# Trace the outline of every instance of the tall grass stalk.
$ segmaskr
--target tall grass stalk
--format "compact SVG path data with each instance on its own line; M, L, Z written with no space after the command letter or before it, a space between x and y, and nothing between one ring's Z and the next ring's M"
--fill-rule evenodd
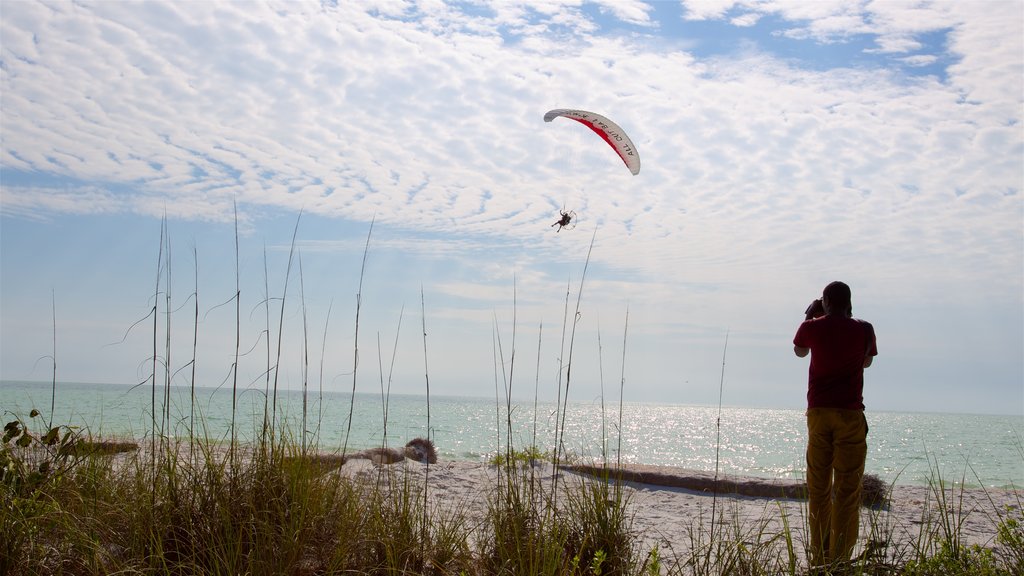
M425 310L425 298L423 286L421 284L421 321L424 357L424 376L426 399L426 414L427 424L426 429L427 439L432 441L432 429L430 417L430 386L428 362L427 339L426 319Z
M271 350L271 343L270 304L271 298L269 284L269 266L266 246L264 243L263 252L264 305L265 327L263 334L265 338L265 358L266 364L264 374L265 384L263 394L264 405L263 408L263 422L261 432L261 444L267 444L270 425L268 417L271 380L272 359Z
M629 321L629 306L627 305L625 316L623 331L622 357L620 365L620 388L619 401L618 424L617 453L617 467L621 467L622 440L623 432L623 426L622 424L625 376L626 347Z
M399 340L402 322L404 318L404 304L400 311L389 367L386 385L385 384L380 356L380 350L379 333L378 336L378 360L381 383L382 407L382 421L383 425L382 438L382 449L387 450L388 434L388 420L390 391L391 387Z
M496 318L492 318L492 358L494 385L495 401L495 431L496 441L495 448L496 454L502 454L502 441L501 433L502 429L501 420L501 405L502 397L499 386L500 378L504 378L503 373L499 379L499 374L502 370L499 358L499 353L500 343L498 337L498 331ZM500 485L502 478L500 475L498 479L500 490Z
M786 510L780 503L776 502L776 505L782 525L782 530L781 534L784 540L786 546L785 550L786 554L785 573L795 575L799 561L794 541L793 532L790 526L788 514Z
M52 429L53 415L55 408L56 389L57 375L57 354L56 347L57 335L56 316L55 289L51 289L52 332L52 357L51 355L52 364L51 404L49 415L48 427Z
M928 521L922 523L923 527L934 521L936 529L928 532L925 536L925 550L934 550L945 546L953 557L960 557L964 546L961 538L963 523L967 518L963 510L966 472L962 475L959 485L959 495L956 494L956 484L948 485L941 473L936 459L933 465L932 477L929 481L930 494L934 499L934 503L938 509L938 513L929 517Z
M571 381L572 362L575 334L581 315L580 310L582 295L596 234L596 228L589 245L580 281L573 320L569 338L568 353L568 359L566 363L564 392L561 409L562 415L560 427L556 435L554 464L556 468L560 465L561 448L564 437L565 422L568 402L569 389ZM552 492L552 497L557 498L557 488L558 474L554 474L553 478L554 488Z
M431 405L430 398L429 370L428 365L427 337L425 307L425 296L423 287L421 284L421 321L424 356L424 369L426 404L426 432L428 441L432 443L432 431L430 417L430 409ZM421 555L423 554L422 547L426 541L426 528L429 523L428 506L427 507L429 485L430 467L429 458L427 458L424 476L423 491L422 529L421 540Z
M538 324L538 335L537 356L535 370L535 379L534 400L532 416L532 427L531 442L529 448L533 451L537 451L537 440L538 408L541 355L543 330L543 321ZM536 488L537 481L536 476L533 472L533 468L531 465L530 486L529 484L531 499Z
M512 408L511 399L512 390L511 387L511 373L506 374L506 367L502 342L496 314L493 320L493 330L495 335L496 349L496 369L500 371L504 394L499 394L499 405L496 410L498 420L497 425L502 427L501 416L501 410L500 403L504 403L505 425L505 444L504 448L506 454L512 453L513 449L512 436L513 438L513 429L511 417ZM499 450L501 450L500 441L499 439ZM511 370L511 362L508 370ZM496 393L498 392L496 385Z
M566 360L565 351L565 343L568 325L568 315L571 290L571 280L567 280L563 309L563 313L561 333L559 348L558 369L556 380L556 398L555 417L553 433L554 444L553 448L554 452L554 463L557 468L559 460L560 449L562 441L559 435L562 413L563 380L564 368ZM552 492L554 492L557 485L556 479L553 479Z
M726 364L726 357L728 344L729 332L727 329L723 351L722 367L720 378L720 386L718 408L716 419L716 433L715 466L712 500L712 515L711 536L713 541L715 533L717 496L719 491L718 481L719 479L721 419L723 398L724 392L724 376Z
M342 458L346 456L351 428L353 415L358 372L359 350L359 326L362 298L362 287L370 242L375 218L370 223L365 243L356 298L355 323L354 332L353 355L352 384L350 403L347 426L342 448Z
M288 288L296 244L297 235L301 218L301 210L295 224L289 250L289 255L286 268L281 300L280 309L276 355L274 365L274 374L272 386L271 407L269 416L270 422L270 436L269 447L271 451L271 459L273 459L273 451L277 448L276 435L277 405L277 397L281 365L282 345L284 326L285 309L288 301L287 296Z
M327 337L331 314L333 307L333 300L330 301L326 314L321 344L318 385L318 415L314 437L317 439L317 443L319 442L320 428L323 418L323 372L326 355Z
M513 279L513 307L512 330L510 357L506 390L506 416L509 433L507 435L509 451L512 449L512 394L514 379L514 373L516 349L517 321L518 304L517 297L517 284L515 276Z
M161 442L166 441L167 436L170 432L170 399L172 372L171 358L172 310L172 290L173 286L172 279L172 245L169 233L166 242L166 250L167 254L165 270L165 288L164 292L165 306L164 314L165 318L164 335L164 357L163 362L164 384L162 401L163 405L161 413Z
M380 333L377 334L377 349L379 378L381 387L382 415L382 435L380 451L382 458L388 453L388 434L390 390L392 381L395 358L396 358L401 324L404 313L404 305L399 317L398 327L392 352L391 362L388 373L385 386L385 380L381 352ZM377 481L378 488L385 476L385 468L382 466L378 468Z
M506 468L505 478L511 479L513 473L512 468L515 464L513 456L515 451L513 443L512 404L512 393L515 353L515 340L517 324L517 287L515 278L513 278L513 310L511 351L507 374L500 330L496 312L493 318L493 337L496 379L495 385L496 399L496 430L498 450L498 454L502 454L501 437L501 403L504 402L505 414L505 429L504 464ZM504 396L499 395L497 374L499 370L504 388ZM502 475L499 475L498 481L499 491L502 487ZM516 487L510 482L508 486L510 490Z
M600 399L601 425L601 446L602 466L607 467L608 463L607 452L607 441L605 399L605 387L603 369L603 352L601 340L600 322L598 320L597 335Z
M307 437L308 433L307 424L308 396L308 374L309 370L308 337L308 317L305 298L304 283L304 279L301 250L299 256L299 267L300 297L302 316L303 337L302 338L302 358L301 362L302 370L302 394L301 437L301 447L303 456L305 456L307 449Z
M235 307L235 338L234 361L232 367L232 400L231 423L231 441L232 467L233 467L234 447L237 443L236 424L239 359L241 342L241 334L240 263L240 254L238 224L237 201L233 199L233 213L235 262L235 291L234 295Z
M194 301L193 328L191 371L189 386L190 397L189 404L189 453L191 458L195 451L193 431L195 430L195 399L197 356L198 349L199 303L199 291L198 287L199 267L198 252L197 247L193 244L194 282L194 289L193 293Z
M153 316L152 347L151 394L151 426L150 437L151 469L155 471L157 450L156 442L157 430L156 413L157 366L158 360L157 352L158 340L158 322L159 318L158 311L166 229L166 215L161 219L160 240L157 259L157 269L154 292L153 306L151 312ZM152 493L152 500L156 500L155 487Z
M538 337L537 354L535 374L535 382L534 399L531 441L531 447L537 447L537 431L538 409L539 390L542 340L543 332L543 322L540 322L538 328Z

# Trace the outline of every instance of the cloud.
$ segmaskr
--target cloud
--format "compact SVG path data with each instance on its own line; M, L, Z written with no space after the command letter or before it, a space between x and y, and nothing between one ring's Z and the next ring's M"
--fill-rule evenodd
M599 3L602 11L607 11L619 20L628 23L643 26L651 26L652 22L650 18L650 13L653 9L650 4L636 0L625 1L615 0L604 0Z
M5 18L5 128L4 165L9 169L71 175L87 181L116 183L100 205L79 194L83 213L123 202L124 210L170 199L182 218L223 218L233 202L363 218L372 216L419 230L488 233L500 225L512 237L528 237L566 201L608 234L646 245L684 237L682 230L715 236L711 230L750 221L765 229L749 258L774 257L794 231L824 236L841 245L864 231L862 221L893 222L897 234L905 212L929 198L938 214L960 214L955 189L970 197L987 181L995 191L1020 188L1013 165L998 164L980 138L979 126L996 134L1014 120L1013 80L983 79L975 89L960 84L985 67L953 67L954 83L906 85L899 77L844 71L812 73L761 54L712 64L682 60L683 54L647 52L640 41L580 33L570 46L538 43L520 49L492 30L536 23L542 7L496 8L491 17L470 16L449 5L429 4L396 12L347 6L322 11L304 3L285 13L266 5L220 5L206 9L154 3L129 9L115 5L24 5ZM867 31L868 9L846 3L726 3L688 12L713 19L735 11L778 15L818 40ZM624 174L598 140L539 120L546 109L567 104L604 110L632 133L644 157L644 171L637 179ZM903 33L901 44L880 40L886 51L914 49L905 33L952 24L944 11L926 27L891 9L872 7L882 33ZM987 34L1013 35L993 18L959 24L952 49L980 56L968 46ZM823 202L840 207L832 218L815 221L792 215L792 207ZM702 242L702 254L725 259L736 242L722 237L721 244ZM74 211L73 196L55 194L36 205ZM630 23L649 11L640 3L609 12ZM959 101L961 91L992 89L971 106ZM914 55L903 60L916 66L934 61L934 55ZM1002 143L1020 146L1009 127ZM1009 48L1000 61L1019 63ZM22 190L8 204L24 205Z
M735 6L741 3L734 0L683 0L682 3L685 9L685 18L691 20L717 19L722 17Z
M419 5L420 19L409 19L410 9L384 19L381 11L344 6L320 13L301 3L297 12L280 15L268 6L221 6L210 14L169 4L81 7L28 5L6 19L4 48L13 64L6 82L4 164L12 169L73 174L81 178L131 184L136 191L168 197L225 210L227 197L263 206L285 206L365 218L376 212L414 228L484 230L506 220L511 234L532 227L566 199L546 192L546 182L572 180L571 201L586 203L590 221L636 221L646 210L661 214L721 212L731 208L693 202L742 199L745 211L785 201L765 192L771 187L795 196L843 186L861 190L890 186L865 170L909 150L933 153L925 126L963 117L964 138L971 137L974 110L1014 103L994 99L966 109L954 102L957 87L926 84L905 89L890 78L853 74L810 74L759 56L675 71L677 82L648 85L636 79L660 77L680 63L676 54L645 53L643 45L623 38L587 36L569 53L539 44L519 51L495 33L476 34L482 22L446 5ZM547 108L576 104L606 111L633 132L646 162L642 181L612 171L594 142L574 138L571 145L592 148L565 153L566 128L538 121ZM745 5L818 27L816 37L857 28L842 13L862 22L863 14L840 3ZM932 170L916 165L903 177L920 190L929 188L923 180L949 169L941 159ZM34 12L44 28L35 43L25 43L22 12ZM498 12L494 23L526 22L526 10ZM642 239L660 228L657 221L630 233ZM45 30L74 32L67 41L56 42ZM606 181L618 190L600 196L578 192L599 190ZM765 94L757 101L744 96L750 89ZM1002 188L1013 187L1012 173L1005 173ZM668 193L686 187L694 196ZM972 182L958 181L957 188L972 189ZM703 13L721 14L703 3Z
M109 191L92 187L70 188L37 188L25 186L4 187L2 209L5 214L44 220L49 214L69 212L80 214L100 214L121 212L127 209L117 196Z
M928 66L934 64L938 61L937 57L930 55L916 55L899 59L909 66Z
M732 2L684 2L678 22L720 21L736 29L746 47L727 56L697 57L650 5L642 2L449 4L445 3L97 3L10 3L0 24L3 68L2 204L4 216L45 218L49 214L137 213L196 221L231 222L235 203L244 217L297 212L352 222L376 221L408 239L381 239L381 248L451 263L453 276L439 286L446 296L497 301L507 297L510 269L541 299L564 288L559 264L583 262L594 232L595 297L610 302L639 295L664 312L636 312L667 324L709 327L729 316L742 316L752 330L766 330L779 320L756 312L827 275L853 274L896 300L946 305L958 294L990 288L994 300L1018 302L1021 288L1022 29L1019 5L996 2L983 12L965 3ZM543 113L558 106L602 111L625 128L640 150L644 169L634 178L595 135L568 122L543 123ZM861 37L877 61L816 65L814 51L850 42ZM804 43L802 54L776 56L764 40L773 29ZM574 235L549 233L562 206L580 215ZM944 66L945 76L907 76L907 67ZM509 264L498 271L478 264L483 252ZM324 241L317 250L343 249ZM630 279L627 286L601 275Z

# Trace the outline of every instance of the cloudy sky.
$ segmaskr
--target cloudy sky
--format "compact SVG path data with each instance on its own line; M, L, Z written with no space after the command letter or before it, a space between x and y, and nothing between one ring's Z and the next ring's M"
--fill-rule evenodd
M0 227L0 379L50 380L55 348L59 381L143 382L152 371L155 306L158 355L182 386L191 380L194 336L197 385L230 383L237 339L240 384L262 388L268 364L279 364L279 385L374 392L391 373L393 392L430 393L489 395L509 381L517 398L552 397L571 357L570 396L586 403L623 389L626 400L716 404L722 380L726 405L802 407L808 361L793 356L791 341L804 309L829 281L843 279L853 288L855 315L875 324L880 355L867 374L868 409L1024 414L1024 4L1015 0L950 2L548 0L533 2L11 2L0 4ZM643 169L634 177L597 136L570 120L542 121L552 108L577 108L604 113L625 129L639 150ZM562 209L576 212L576 227L558 232L551 227Z

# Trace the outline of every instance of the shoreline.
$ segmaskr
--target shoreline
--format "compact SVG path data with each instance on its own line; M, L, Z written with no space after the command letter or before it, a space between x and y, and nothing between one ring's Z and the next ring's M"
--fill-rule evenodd
M1024 469L1018 448L1024 415L990 415L968 418L954 414L938 414L870 412L868 416L872 429L866 472L880 476L885 481L925 486L935 474L974 487L1024 487ZM710 472L715 470L716 448L713 435L714 415L701 406L624 403L622 417L631 421L629 431L616 443L613 434L605 440L581 431L602 414L595 404L572 400L568 426L583 425L562 443L574 448L573 461L587 463L605 461L683 467ZM805 430L801 411L731 407L722 415L723 434L721 468L722 474L803 481ZM155 427L149 416L152 391L147 386L126 393L123 385L85 384L78 387L58 385L53 419L96 437L117 436L150 437ZM494 440L507 431L496 432L495 400L440 396L433 398L436 409L432 435L444 460L486 461L502 448ZM254 397L240 396L239 423L234 435L225 428L232 405L231 389L197 388L197 398L202 397L203 415L191 413L187 386L178 386L181 390L171 393L172 424L165 434L187 441L190 428L207 443L235 437L244 442L258 441L264 405ZM296 440L307 438L319 452L378 448L383 440L380 410L356 411L351 427L343 420L350 403L322 400L313 436L297 432L301 394L285 390L288 400L277 405L281 432ZM0 404L29 423L28 410L36 407L50 419L51 383L4 381L0 389ZM426 433L423 427L423 399L419 394L391 397L388 413L393 422L386 441L393 446ZM519 450L550 451L554 445L548 408L534 413L534 406L517 404L515 409L531 415L542 435L536 438L518 424L511 433ZM376 407L382 401L376 394L357 391L356 404L364 408ZM613 447L602 452L602 441Z
M716 483L714 472L666 465L634 463L622 463L617 470L614 463L595 464L561 464L560 468L568 472L600 476L612 474L624 482L687 489L699 492L712 492ZM717 482L719 495L801 498L806 483L801 479L720 472ZM130 451L130 446L144 450L147 446L147 442L124 435L113 434L89 439L89 443L100 447L100 452L109 451L112 447L115 452ZM944 486L971 491L999 491L1020 493L1024 489L1024 485L987 486L980 484L941 478ZM471 465L490 465L487 457L461 457L438 450L437 455L439 465L447 462ZM879 479L889 491L901 487L914 490L921 489L930 490L935 482L931 479L922 479L917 482L889 482ZM341 460L341 448L327 449L312 447L310 454L322 460ZM344 460L360 459L359 453L377 450L379 446L361 450L351 446ZM226 449L228 441L203 439L202 442L211 443ZM868 471L865 475L879 477ZM175 438L174 442L181 442L182 438ZM243 446L250 445L244 441Z

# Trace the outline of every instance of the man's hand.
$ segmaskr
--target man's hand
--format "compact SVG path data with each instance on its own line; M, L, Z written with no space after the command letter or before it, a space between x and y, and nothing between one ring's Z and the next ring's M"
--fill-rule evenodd
M821 300L815 298L805 311L805 320L809 320L820 317L825 315L825 311Z

